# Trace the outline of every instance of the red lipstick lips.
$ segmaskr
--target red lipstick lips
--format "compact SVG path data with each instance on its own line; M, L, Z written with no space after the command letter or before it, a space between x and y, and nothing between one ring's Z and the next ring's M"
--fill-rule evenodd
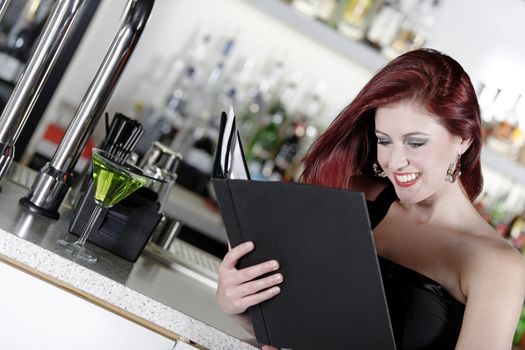
M396 184L400 187L406 188L411 186L415 184L418 180L419 178L419 174L415 173L394 173L394 179ZM399 180L399 177L404 176L409 176L413 174L416 174L416 177L414 179L407 182L403 182Z

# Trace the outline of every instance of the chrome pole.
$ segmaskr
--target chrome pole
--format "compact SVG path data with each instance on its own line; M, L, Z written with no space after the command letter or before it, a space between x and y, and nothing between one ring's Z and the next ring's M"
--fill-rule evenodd
M40 171L27 196L21 199L21 204L28 209L45 216L55 219L59 218L58 209L72 183L72 171L86 144L88 138L92 133L108 102L122 72L141 35L152 9L155 0L128 0L122 22L105 57L75 114L67 130L52 159Z
M0 118L0 180L2 179L12 162L14 154L15 143L20 134L50 72L64 46L75 16L85 0L58 0L54 5L36 44L36 47L30 57L8 101Z
M12 0L0 0L0 22L2 21L3 17L4 16L7 9L11 1Z

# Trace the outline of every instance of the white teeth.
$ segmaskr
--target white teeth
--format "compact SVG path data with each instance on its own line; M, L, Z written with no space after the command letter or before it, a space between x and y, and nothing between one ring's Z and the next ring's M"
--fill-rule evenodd
M410 173L412 174L404 175L398 175L396 176L398 180L399 181L405 183L410 182L415 180L418 176L416 173Z

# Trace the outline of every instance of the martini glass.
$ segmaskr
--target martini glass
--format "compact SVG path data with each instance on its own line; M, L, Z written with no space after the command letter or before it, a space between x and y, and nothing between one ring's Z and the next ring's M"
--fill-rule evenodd
M159 181L144 174L143 170L135 166L126 163L122 164L118 164L112 160L113 156L101 149L93 148L92 159L94 191L94 200L96 205L82 234L78 240L74 242L70 242L63 239L57 241L58 245L64 248L69 254L73 256L89 262L96 262L97 257L85 247L85 243L90 233L99 228L100 224L95 226L101 214L152 180Z

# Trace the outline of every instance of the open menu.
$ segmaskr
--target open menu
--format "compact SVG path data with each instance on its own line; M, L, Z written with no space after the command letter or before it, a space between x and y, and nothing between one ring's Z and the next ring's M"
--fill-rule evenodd
M221 128L212 177L212 183L219 205L230 244L234 246L246 241L254 241L255 249L239 261L238 269L274 259L280 262L280 271L284 276L280 294L248 309L258 343L293 349L369 349L388 350L395 349L395 345L364 196L362 193L303 184L256 181L250 180L233 111L231 107L229 113L222 113Z

